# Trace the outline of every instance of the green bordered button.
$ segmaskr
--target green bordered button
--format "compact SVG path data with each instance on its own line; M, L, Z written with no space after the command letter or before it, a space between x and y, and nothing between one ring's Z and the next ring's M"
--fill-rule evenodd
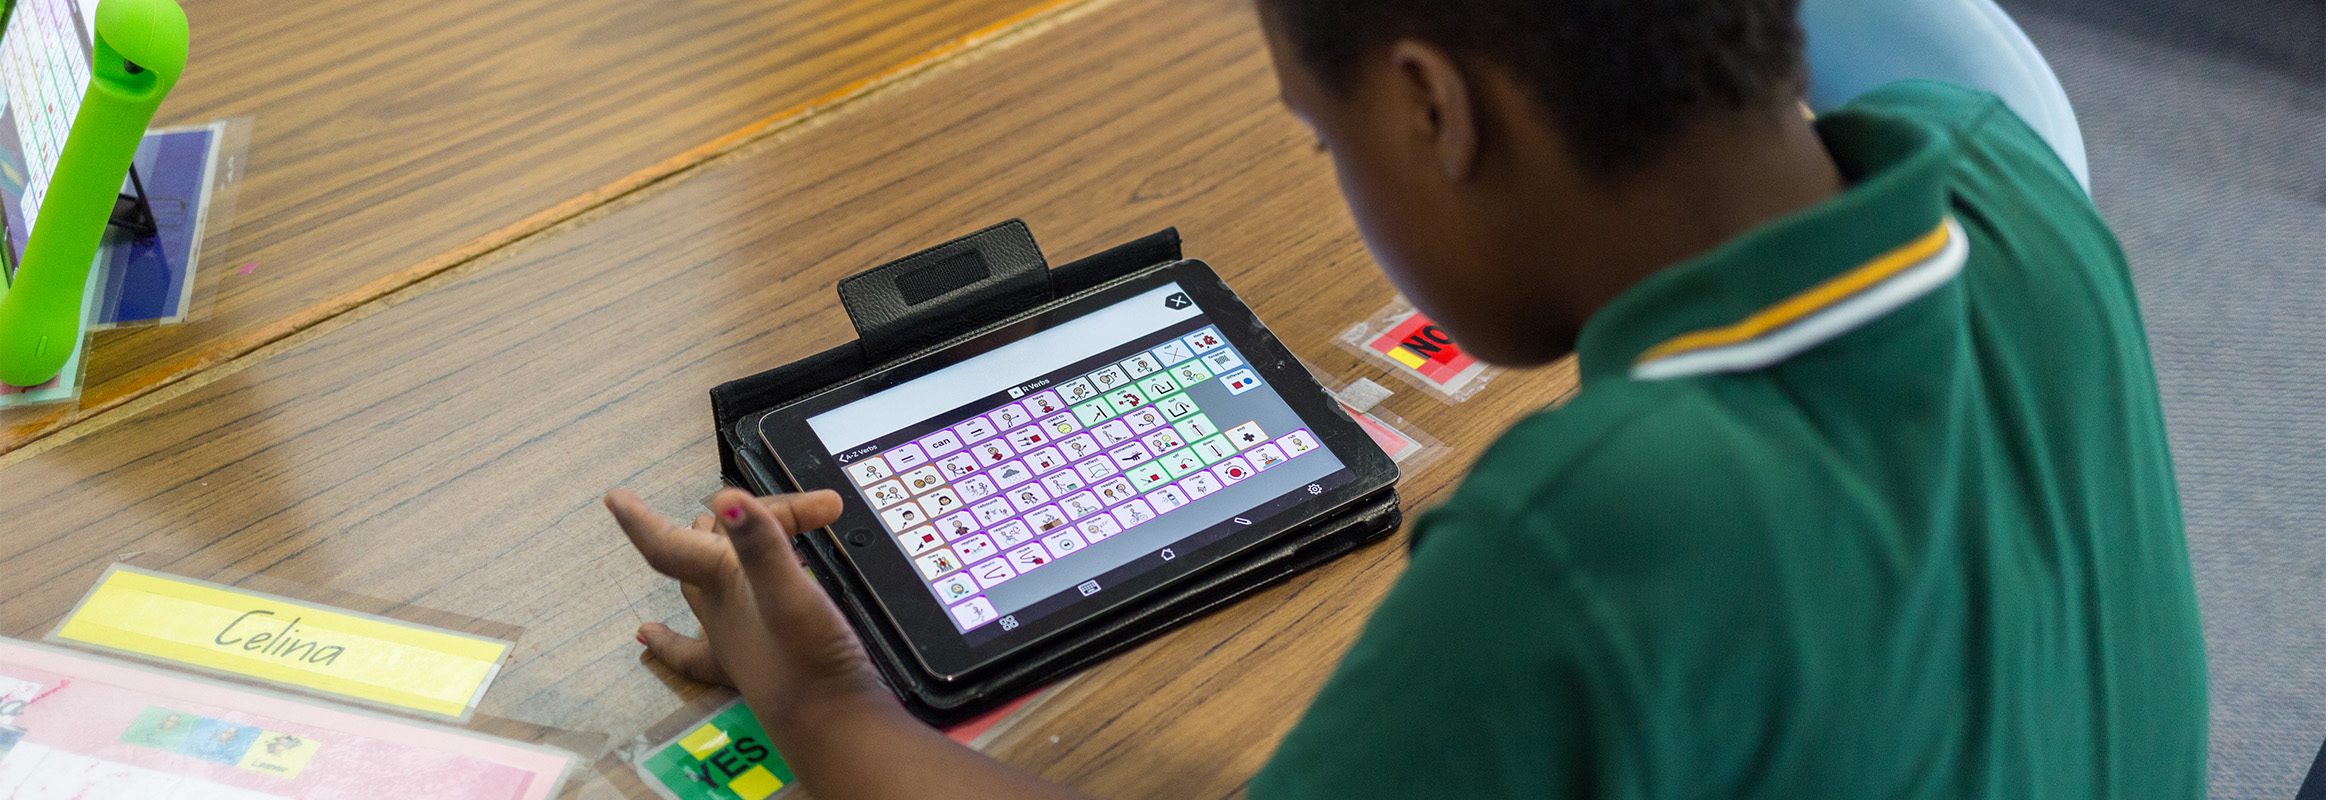
M1159 373L1139 381L1140 388L1150 401L1160 400L1178 392L1180 388L1173 378L1163 373Z
M1086 427L1094 426L1115 415L1105 399L1092 401L1072 407L1072 411L1079 422Z
M1200 440L1218 433L1219 429L1212 423L1206 415L1200 413L1178 421L1174 423L1174 428L1184 440L1192 442Z
M1171 476L1166 466L1160 460L1146 463L1133 468L1126 473L1137 492L1144 493L1169 482Z
M1166 372L1185 388L1190 387L1209 379L1213 373L1199 360L1193 359L1175 366Z
M1184 448L1166 456L1160 460L1172 478L1177 479L1201 469L1205 466L1203 460L1190 448Z
M1157 407L1165 413L1168 419L1179 420L1197 413L1199 409L1195 402L1185 394L1177 394L1157 401Z
M1228 441L1226 437L1217 434L1197 441L1192 447L1208 466L1236 454L1236 449Z
M1111 392L1107 397L1107 401L1113 409L1115 414L1121 414L1129 412L1145 403L1145 397L1136 389L1122 389Z

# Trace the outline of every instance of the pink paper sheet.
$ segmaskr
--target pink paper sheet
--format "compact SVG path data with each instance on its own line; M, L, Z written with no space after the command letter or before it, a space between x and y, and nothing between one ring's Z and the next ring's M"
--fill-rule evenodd
M193 798L197 800L259 800L263 798L332 798L423 797L447 800L540 800L553 796L575 758L559 750L489 737L449 727L345 709L29 643L0 638L0 798Z

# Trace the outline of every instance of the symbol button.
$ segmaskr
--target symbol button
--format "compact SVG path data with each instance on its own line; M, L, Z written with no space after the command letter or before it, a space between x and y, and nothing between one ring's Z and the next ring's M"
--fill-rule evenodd
M1306 490L1310 495L1321 495L1323 490L1321 485L1314 483L1307 486Z
M1164 548L1160 553L1161 558L1168 561L1176 558L1176 555L1173 549L1169 548Z
M1097 593L1100 589L1100 587L1096 580L1091 580L1078 585L1077 590L1084 596L1090 596Z
M1016 629L1018 626L1014 616L1005 616L998 622L1001 629L1007 631Z

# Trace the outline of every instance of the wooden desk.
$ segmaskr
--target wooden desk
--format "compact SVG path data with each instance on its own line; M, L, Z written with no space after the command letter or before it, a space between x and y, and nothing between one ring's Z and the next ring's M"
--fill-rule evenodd
M304 584L523 627L515 657L479 709L484 731L618 744L702 693L641 661L630 630L649 618L693 628L675 588L643 566L597 504L603 488L625 484L668 513L688 512L718 484L705 389L815 351L851 335L831 289L846 274L1007 216L1024 216L1059 261L1171 224L1181 226L1191 254L1211 260L1295 351L1328 375L1378 375L1328 343L1344 326L1390 299L1336 195L1327 161L1281 109L1246 0L1093 0L1048 25L806 126L742 148L583 219L418 284L378 305L299 334L140 413L40 452L0 457L0 512L16 526L0 539L0 633L33 637L49 629L118 553L139 565L208 579L262 572L271 588ZM1221 797L1235 792L1289 726L1400 567L1402 545L1366 548L1093 669L1012 728L991 751L1107 797ZM1406 480L1410 509L1438 502L1481 446L1508 422L1568 392L1574 375L1565 368L1499 376L1484 393L1456 407L1404 390L1388 406L1459 451ZM593 774L584 794L609 797L632 787Z
M159 115L162 124L247 116L255 130L230 239L198 273L196 318L189 324L99 335L81 408L0 418L0 452L264 345L584 211L938 60L1072 0L710 0L679 5L628 0L510 0L424 3L186 0L193 33L189 71Z

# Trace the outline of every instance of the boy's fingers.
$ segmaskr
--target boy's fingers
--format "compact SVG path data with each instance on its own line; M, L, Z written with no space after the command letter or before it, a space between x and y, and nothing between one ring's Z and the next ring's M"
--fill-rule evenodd
M677 526L644 505L636 496L626 490L615 489L605 497L605 505L636 548L653 568L664 575L689 583L699 583L718 579L730 550L725 538L709 531Z
M740 490L725 490L714 498L714 507L749 580L771 589L798 584L799 561L791 546L791 537L797 532L829 525L839 517L840 496L828 490L755 499Z
M838 520L842 508L840 495L831 490L818 490L810 492L776 495L757 498L786 532L788 542L791 535L829 525Z
M718 662L706 640L685 636L658 623L648 623L639 629L639 639L653 657L688 679L703 683L732 686L731 682Z

